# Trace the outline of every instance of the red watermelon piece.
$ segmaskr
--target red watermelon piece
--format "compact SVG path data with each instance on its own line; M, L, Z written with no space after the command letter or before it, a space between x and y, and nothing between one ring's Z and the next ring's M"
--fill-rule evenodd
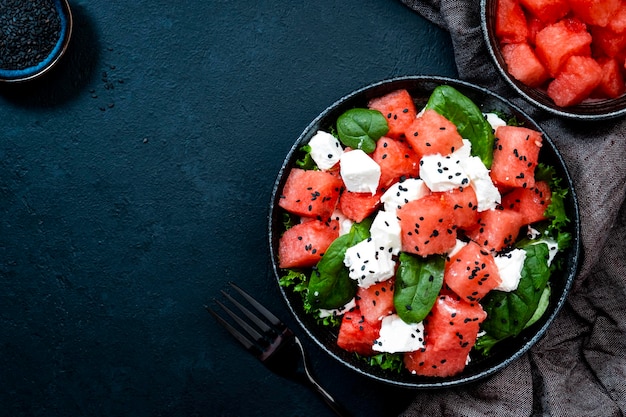
M545 212L551 202L551 191L548 183L544 181L537 181L534 187L528 188L516 188L502 196L502 206L519 212L522 216L522 223L529 224L546 219Z
M435 154L448 155L463 146L462 138L458 132L456 126L442 115L431 109L427 109L421 116L416 118L405 132L406 139L420 159L425 155Z
M302 268L311 267L317 264L326 250L330 245L339 235L339 225L337 221L324 222L317 220L311 220L296 225L286 230L279 240L278 250L279 268Z
M326 171L306 170L298 168L292 168L287 179L278 203L280 207L289 212L300 216L318 218L321 220L328 219L334 210L343 186L342 180L336 175Z
M529 36L528 27L525 15L517 0L497 0L495 22L495 31L496 35L502 42L509 43L525 42Z
M539 153L542 145L542 136L540 132L531 129L518 126L502 126L497 128L495 135L493 161L490 174L494 183L498 188L503 189L510 187L533 187L535 182L534 177L535 168L538 162Z
M535 52L540 61L544 64L550 76L555 77L560 71L569 57L576 55L581 56L590 56L592 37L588 31L585 24L575 19L568 18L546 26L537 34L535 39L536 47Z
M472 187L460 187L448 192L438 193L432 193L435 195L441 195L444 199L448 201L449 205L452 209L453 223L456 228L464 229L475 225L478 218L478 206L476 194Z
M588 24L602 27L607 26L612 16L617 12L621 5L621 0L568 0L571 8L579 19Z
M544 83L549 77L547 70L537 57L532 47L526 42L514 43L504 45L501 49L503 57L507 66L507 70L514 78L528 86L533 87L537 87Z
M382 137L377 141L376 148L371 157L381 167L381 175L379 181L379 190L383 192L390 186L402 179L419 177L419 159L415 153L406 143L386 137Z
M337 345L344 350L351 352L355 352L361 355L370 356L374 353L372 347L379 334L382 323L380 320L372 321L365 320L365 318L358 307L357 307L345 313L342 318L337 340Z
M618 57L624 55L624 50L626 47L626 32L616 32L607 27L592 27L591 32L593 39L593 48L596 55L605 55L612 58Z
M452 208L447 200L440 195L431 194L410 202L398 209L397 215L400 220L402 247L403 251L423 256L435 254L444 254L456 245L456 234L453 221Z
M368 108L380 111L384 115L387 120L389 130L386 135L392 138L400 138L406 129L416 117L416 109L413 100L408 91L404 89L400 89L392 92L380 97L372 99L368 104Z
M477 225L475 226L466 233L469 238L487 250L494 252L500 251L514 243L518 236L521 227L525 224L523 218L522 214L515 210L504 208L487 210L480 213L479 219Z
M602 79L602 69L595 59L587 56L572 56L566 62L563 69L549 85L547 91L548 96L559 106L564 107L572 106L581 102L591 94L600 83Z
M460 296L464 300L470 302L476 302L480 300L490 291L495 288L502 282L492 254L481 246L471 240L457 252L446 260L444 276L444 281L450 289Z
M372 214L377 210L380 204L380 199L383 193L379 192L373 195L369 193L352 192L344 190L339 199L339 210L349 219L359 223Z
M404 363L406 368L417 375L443 377L456 375L465 369L468 356L476 340L480 324L487 317L479 303L469 303L454 297L442 294L437 300L424 324L426 337L425 342L425 348L404 355Z
M567 15L570 9L569 4L567 0L520 0L521 5L530 12L530 14L545 23L553 23Z
M371 322L380 321L384 317L391 314L395 311L393 302L394 288L394 284L395 280L392 278L373 285L367 288L358 287L356 297L356 302L365 319Z
M597 88L598 95L612 98L616 98L622 95L626 91L626 87L620 64L617 59L611 58L605 58L603 59L598 59L598 63L601 65L602 71L602 75L600 83Z
M626 3L622 2L620 8L612 16L607 26L611 30L616 33L621 33L626 31Z

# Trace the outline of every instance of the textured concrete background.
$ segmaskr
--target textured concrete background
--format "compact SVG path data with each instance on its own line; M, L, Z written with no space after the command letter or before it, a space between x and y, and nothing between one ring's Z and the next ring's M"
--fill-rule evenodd
M68 55L47 78L25 85L0 87L0 416L331 416L330 410L311 392L269 373L223 332L202 308L229 280L237 281L294 326L269 271L266 227L271 188L284 156L306 125L328 105L348 92L374 81L399 75L420 74L455 75L449 37L396 0L292 1L73 1L75 32ZM343 369L305 338L318 379L357 416L394 416L411 400L411 392L380 385Z

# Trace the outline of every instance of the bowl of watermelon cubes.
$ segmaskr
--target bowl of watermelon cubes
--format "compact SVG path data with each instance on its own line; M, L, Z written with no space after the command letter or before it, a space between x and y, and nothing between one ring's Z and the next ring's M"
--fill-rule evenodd
M542 336L563 305L577 271L580 254L580 229L577 199L568 170L554 143L527 114L501 97L481 87L445 77L411 76L381 81L358 90L333 103L309 124L290 150L274 184L269 215L270 254L276 281L289 309L303 329L324 351L352 370L382 382L408 388L441 388L472 382L495 373L520 357Z
M623 116L626 112L626 90L624 78L626 74L626 3L616 0L481 0L481 25L489 53L502 76L521 96L536 106L559 116L581 120L604 120Z

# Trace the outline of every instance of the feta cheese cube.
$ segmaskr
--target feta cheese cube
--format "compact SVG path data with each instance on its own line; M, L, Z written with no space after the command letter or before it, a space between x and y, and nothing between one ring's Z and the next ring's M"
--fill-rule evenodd
M506 126L507 123L496 114L494 113L486 113L484 115L487 121L491 126L494 131L500 126Z
M372 348L376 351L381 352L395 353L400 352L409 352L417 350L424 347L424 327L422 322L418 323L405 323L396 313L383 318L381 328L379 333L379 337L375 342Z
M340 210L335 210L331 216L331 220L336 220L339 224L339 236L349 233L354 222L343 214Z
M462 159L460 163L470 179L470 184L474 190L477 198L477 210L481 212L486 210L493 209L501 202L501 197L500 193L492 181L488 170L479 157L473 157Z
M397 209L401 208L404 204L418 199L430 193L430 191L422 179L418 179L410 178L403 181L394 183L381 197L381 201L384 205L384 210L391 213L395 213Z
M345 152L340 156L340 173L347 190L353 192L370 192L373 196L376 192L381 174L380 166L362 150L358 149Z
M440 192L449 191L460 187L469 185L470 180L463 167L460 160L452 155L443 156L439 154L425 155L420 162L420 177L426 184L428 188L434 192Z
M318 131L311 139L309 142L310 149L310 154L315 163L322 170L327 170L336 165L344 151L338 139L329 133L322 131Z
M498 269L500 277L502 281L500 285L495 288L495 290L510 292L516 290L519 284L521 277L521 273L527 253L521 249L512 249L510 252L494 256L495 263Z
M373 239L369 238L347 249L344 258L344 265L348 268L350 278L355 279L360 287L367 288L374 284L384 281L395 275L395 263L392 258L392 254L388 251L380 251L378 245Z
M372 240L378 245L379 250L383 251L387 251L397 256L401 249L401 229L399 221L395 213L380 210L377 214L372 223L370 230Z

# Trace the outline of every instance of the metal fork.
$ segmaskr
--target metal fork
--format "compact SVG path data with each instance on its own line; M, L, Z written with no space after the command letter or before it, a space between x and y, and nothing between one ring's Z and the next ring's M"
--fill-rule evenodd
M299 382L315 390L338 416L349 417L349 413L326 391L313 378L303 346L297 337L283 322L246 292L234 283L229 282L230 286L238 293L259 313L261 317L255 314L225 291L221 291L224 297L231 303L247 318L249 322L239 316L223 303L216 299L213 300L245 333L243 333L207 305L205 307L226 330L233 336L250 352L256 357L269 369L279 375Z

